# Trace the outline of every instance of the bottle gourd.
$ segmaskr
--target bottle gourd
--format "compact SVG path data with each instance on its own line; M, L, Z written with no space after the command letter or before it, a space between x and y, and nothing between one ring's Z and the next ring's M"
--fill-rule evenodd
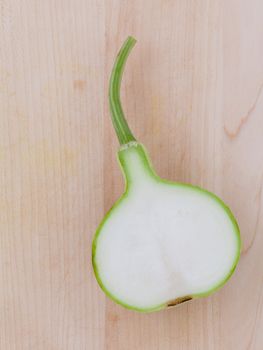
M135 139L125 119L120 100L120 86L125 62L135 42L134 38L128 36L117 57L111 74L109 90L109 102L113 125L120 143L118 154L119 163L125 179L125 191L106 215L97 229L92 246L92 262L97 281L105 293L116 302L127 308L143 312L156 311L191 299L209 295L220 287L229 279L235 268L240 255L240 237L238 225L231 211L216 195L196 186L164 180L155 173L145 147Z

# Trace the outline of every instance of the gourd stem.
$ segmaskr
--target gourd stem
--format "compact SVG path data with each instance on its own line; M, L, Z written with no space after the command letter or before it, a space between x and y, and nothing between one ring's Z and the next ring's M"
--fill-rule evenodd
M124 43L119 52L113 67L110 79L109 90L109 100L111 116L113 125L118 138L121 145L126 144L131 141L136 141L128 125L124 115L120 100L120 89L121 81L125 64L128 56L136 41L134 38L129 36Z

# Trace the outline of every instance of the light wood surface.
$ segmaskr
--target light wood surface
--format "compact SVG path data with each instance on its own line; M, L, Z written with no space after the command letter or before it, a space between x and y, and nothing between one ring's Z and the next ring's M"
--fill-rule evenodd
M263 191L263 0L143 0L0 0L0 283L0 350L237 350L263 350L263 217L262 213ZM234 275L224 288L212 296L182 305L174 309L146 315L125 310L105 298L94 278L90 261L92 236L100 220L122 191L123 183L115 156L118 144L110 123L107 99L107 85L114 58L122 42L130 33L139 40L130 57L123 83L123 104L134 134L146 145L159 174L169 179L190 182L203 186L217 193L230 205L240 224L243 243L241 260Z

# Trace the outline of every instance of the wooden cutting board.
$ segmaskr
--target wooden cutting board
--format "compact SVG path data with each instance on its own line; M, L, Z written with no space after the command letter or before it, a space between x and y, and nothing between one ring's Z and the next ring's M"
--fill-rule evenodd
M228 350L263 349L263 236L262 193L263 175L263 4L261 0L172 0L0 0L0 209L0 350ZM115 156L118 145L110 121L107 99L107 87L110 70L119 47L128 34L136 36L138 42L129 59L122 90L124 108L134 134L145 144L160 175L169 179L190 182L203 186L217 193L229 204L239 221L243 243L241 260L234 275L225 287L211 297L184 304L174 309L146 315L125 310L105 298L94 278L91 265L91 243L93 234L102 217L122 191L123 183Z

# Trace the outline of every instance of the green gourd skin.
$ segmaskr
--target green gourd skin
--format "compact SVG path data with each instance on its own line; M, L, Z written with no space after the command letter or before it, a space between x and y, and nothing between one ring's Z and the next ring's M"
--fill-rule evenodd
M98 282L103 291L112 299L117 303L127 308L142 312L150 312L160 310L170 306L176 305L194 298L203 297L212 293L222 286L230 278L234 271L240 256L241 242L238 225L231 211L222 200L212 193L208 191L192 185L165 180L160 178L154 171L145 147L140 143L137 142L130 129L125 119L120 100L120 88L121 80L125 63L130 52L136 41L133 37L128 37L124 43L117 57L111 74L109 90L109 102L113 125L121 146L118 152L118 159L125 181L125 190L123 194L106 215L99 226L94 237L92 247L92 262L95 275ZM226 213L232 224L236 242L236 252L232 265L226 275L211 288L205 292L183 296L152 307L139 307L128 304L111 293L104 284L100 275L100 268L97 261L96 255L99 237L105 225L112 214L117 212L118 209L134 190L141 180L158 184L195 191L201 196L205 196L214 200L222 209ZM133 167L136 163L136 169Z

